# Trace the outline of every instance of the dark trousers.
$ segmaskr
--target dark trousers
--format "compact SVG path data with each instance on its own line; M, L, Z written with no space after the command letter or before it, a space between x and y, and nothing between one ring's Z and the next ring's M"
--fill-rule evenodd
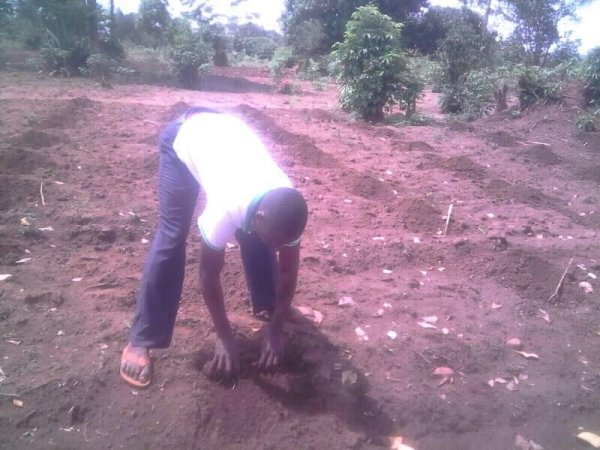
M159 143L160 153L159 182L159 218L158 229L151 245L145 264L134 317L129 337L131 345L151 348L164 348L170 345L184 280L186 253L186 240L190 226L200 186L184 164L180 161L173 149L172 145L183 119L178 119L167 126L161 134ZM265 310L272 311L275 300L275 272L276 255L257 236L237 230L236 237L239 241L242 259L254 312Z

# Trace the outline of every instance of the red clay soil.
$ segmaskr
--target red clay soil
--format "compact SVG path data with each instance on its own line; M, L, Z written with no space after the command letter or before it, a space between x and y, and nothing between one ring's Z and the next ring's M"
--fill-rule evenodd
M389 436L400 436L414 449L567 449L588 448L575 438L583 430L600 434L600 187L600 134L580 132L575 126L576 108L568 105L540 107L517 118L506 112L465 126L446 122L428 93L419 110L435 119L427 126L374 125L353 119L337 109L335 85L318 92L305 83L299 96L275 94L267 73L236 70L215 75L204 92L138 85L117 85L108 91L87 80L50 79L25 73L0 72L0 275L12 275L0 282L0 447L8 449L146 449L150 448L211 449L390 449ZM222 278L227 305L242 351L242 377L236 389L206 380L201 367L211 355L215 336L198 288L198 234L191 228L185 285L172 348L155 352L155 381L148 390L136 392L120 381L118 368L135 302L142 265L157 221L157 134L163 124L188 105L200 104L236 113L257 129L308 201L311 213L302 246L300 278L295 303L319 310L324 318L319 326L289 325L289 348L280 374L262 375L254 369L264 323L251 316L238 247L229 248ZM511 338L520 338L526 356L506 346ZM433 374L440 366L454 370L446 379ZM444 235L449 205L454 207Z

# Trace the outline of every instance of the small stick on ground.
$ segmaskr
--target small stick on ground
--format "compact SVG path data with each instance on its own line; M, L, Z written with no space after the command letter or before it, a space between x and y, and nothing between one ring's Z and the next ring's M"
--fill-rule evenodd
M453 209L453 204L450 204L448 210L445 226L445 228L443 234L445 237L447 234L448 228L450 220L451 220L451 216Z
M41 201L43 206L46 206L45 200L43 192L43 180L40 185L40 191Z
M161 125L157 122L145 119L142 121L145 123L156 125Z
M573 262L573 258L571 258L564 272L561 277L557 286L554 292L547 300L549 302L556 298L559 299L561 295L562 291L563 284L567 274Z

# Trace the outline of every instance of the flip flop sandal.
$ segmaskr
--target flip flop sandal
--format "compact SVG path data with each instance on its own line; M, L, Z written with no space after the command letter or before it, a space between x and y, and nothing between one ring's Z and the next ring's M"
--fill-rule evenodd
M123 352L121 360L120 373L121 378L129 385L134 388L143 389L147 387L151 384L152 380L152 361L146 363L146 359L132 354L128 352L127 358L125 355L127 347ZM133 378L124 372L122 368L124 361L135 364L139 366L143 369L150 366L150 374L148 381L143 381L137 380Z

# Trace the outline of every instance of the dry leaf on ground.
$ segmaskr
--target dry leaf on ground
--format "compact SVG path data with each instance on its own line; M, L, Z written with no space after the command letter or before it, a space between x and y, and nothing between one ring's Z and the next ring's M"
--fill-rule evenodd
M534 353L530 353L522 351L517 351L515 352L521 355L525 358L529 360L538 360L539 358L539 356L538 355Z
M585 442L586 442L595 448L600 448L600 436L594 433L590 432L582 432L577 435L577 438Z
M426 322L418 322L418 325L422 327L422 328L431 329L437 329L438 327L430 323Z

